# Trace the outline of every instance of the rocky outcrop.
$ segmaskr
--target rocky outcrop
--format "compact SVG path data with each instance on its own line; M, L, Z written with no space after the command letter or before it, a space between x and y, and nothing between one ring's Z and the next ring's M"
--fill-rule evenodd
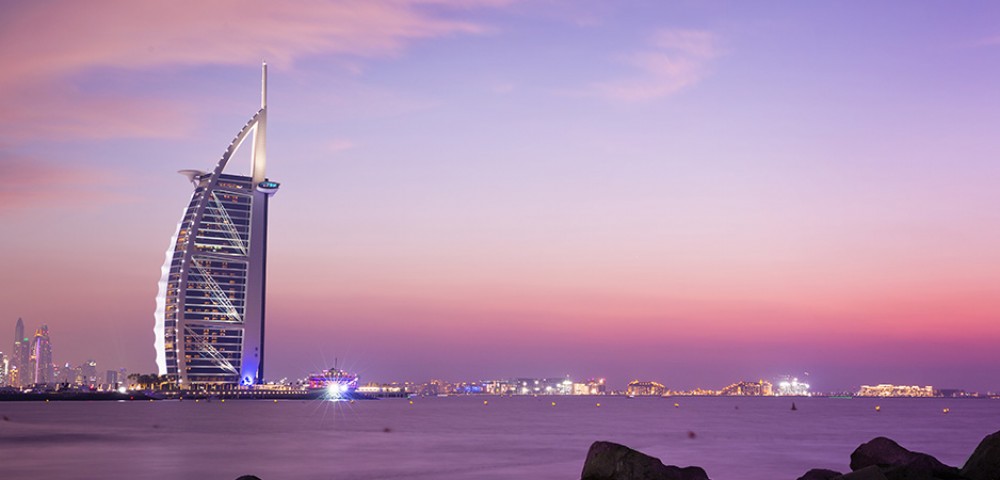
M872 465L848 473L839 477L835 477L836 480L888 480L882 471L878 466Z
M853 472L869 467L878 467L882 474L889 480L944 480L964 478L956 467L947 466L928 454L910 451L892 440L885 437L878 437L860 446L852 453L850 466Z
M965 464L961 470L961 474L971 480L1000 480L1000 432L996 432L984 438L977 447Z
M851 455L851 461L850 466L852 470L858 470L872 465L883 466L887 466L900 464L908 462L913 457L913 452L907 450L891 439L884 437L876 437L876 438L859 446Z
M841 477L843 474L839 472L831 470L825 469L811 469L802 476L796 480L831 480L838 477Z
M845 474L827 469L811 469L797 480L1000 480L1000 430L984 438L961 469L943 464L931 455L908 450L889 438L878 437L859 446L850 456L851 472ZM591 445L583 470L581 480L709 480L706 472L700 467L681 467L665 465L658 459L619 444L598 441Z
M622 445L609 442L598 441L593 443L588 452L581 478L583 480L710 480L705 471L699 467L681 467L670 465L665 465L658 459Z

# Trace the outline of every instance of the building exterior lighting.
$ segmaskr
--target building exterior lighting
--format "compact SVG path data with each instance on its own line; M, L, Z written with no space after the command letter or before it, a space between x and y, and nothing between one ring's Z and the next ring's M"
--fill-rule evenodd
M741 381L728 386L719 391L719 395L726 396L769 396L773 395L772 383L762 380L756 382L748 381Z
M911 386L887 384L881 384L873 386L867 385L862 385L857 393L857 396L866 397L931 397L935 396L935 389L931 386Z
M654 381L645 381L633 380L627 385L626 394L629 396L661 396L666 394L666 388L664 385Z
M262 107L238 133L212 172L185 169L180 172L194 184L194 191L171 240L161 272L154 325L156 361L160 375L168 375L182 385L258 385L263 382L264 362L265 293L268 201L280 185L265 178L267 109L266 100L267 64L262 67ZM252 139L251 167L250 176L229 174L223 172L236 151L248 139Z
M792 379L779 382L777 391L774 394L778 396L811 396L809 383L799 382L797 378L792 378Z

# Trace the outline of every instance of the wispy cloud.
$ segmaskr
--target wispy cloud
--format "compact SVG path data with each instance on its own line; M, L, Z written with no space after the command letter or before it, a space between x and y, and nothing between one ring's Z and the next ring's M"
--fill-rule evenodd
M0 164L4 173L4 181L0 186L0 215L21 211L55 207L86 208L128 200L125 196L113 192L106 187L120 183L122 179L115 172L87 167L57 166L44 160L0 150Z
M350 150L356 147L355 143L348 139L342 138L338 138L333 140L329 144L329 148L332 153L337 153L345 151Z
M507 94L513 92L517 86L512 82L498 82L489 87L490 91L496 94Z
M170 136L178 133L162 126L184 124L170 121L185 113L164 103L119 94L100 99L101 109L88 103L89 95L80 92L79 76L100 68L143 70L211 65L248 65L264 60L286 67L305 55L338 54L348 57L374 57L398 55L413 40L453 35L484 33L486 26L433 14L448 6L466 8L501 5L503 1L400 0L381 2L362 0L323 1L305 0L278 2L259 0L218 0L207 2L96 0L85 2L27 2L5 5L5 20L0 31L0 58L5 68L0 74L0 100L8 112L0 118L0 128L7 138L101 137L113 132L121 136Z
M672 29L659 31L650 37L647 49L623 56L622 61L633 68L635 74L631 77L596 83L588 90L588 94L625 102L635 102L659 99L676 93L685 88L696 84L706 76L710 62L720 55L717 38L712 32L697 30L681 30Z
M41 86L25 86L18 90L18 98L5 98L5 94L0 94L0 100L5 106L5 114L0 121L1 135L9 141L31 139L89 139L126 138L177 138L189 132L194 126L191 121L193 110L189 105L152 98L137 99L114 95L85 95L72 90L49 84Z
M981 38L971 44L972 47L984 47L995 46L1000 45L1000 35L993 35L985 38Z

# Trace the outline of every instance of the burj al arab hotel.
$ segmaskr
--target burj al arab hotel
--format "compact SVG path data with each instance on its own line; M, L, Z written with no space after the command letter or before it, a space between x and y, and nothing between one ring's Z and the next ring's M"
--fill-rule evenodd
M172 376L184 388L235 385L252 385L262 383L264 371L265 298L268 202L280 186L266 178L267 66L263 64L261 106L234 138L212 171L186 170L179 171L193 183L194 190L170 243L161 272L155 314L154 343L159 374ZM238 149L248 140L252 149L250 176L225 173L228 163Z

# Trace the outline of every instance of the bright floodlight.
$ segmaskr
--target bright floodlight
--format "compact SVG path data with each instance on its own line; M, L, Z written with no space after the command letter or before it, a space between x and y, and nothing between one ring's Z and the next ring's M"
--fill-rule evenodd
M343 394L347 391L348 387L345 385L337 383L330 383L327 387L327 393L330 398L341 398Z

